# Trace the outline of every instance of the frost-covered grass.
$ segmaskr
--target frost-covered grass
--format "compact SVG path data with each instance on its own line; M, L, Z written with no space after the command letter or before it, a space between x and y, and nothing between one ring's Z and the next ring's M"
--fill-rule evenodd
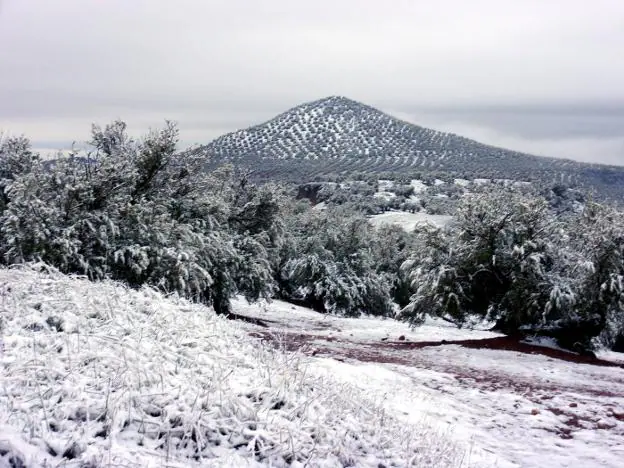
M151 289L134 291L112 282L92 283L83 279L25 269L0 269L1 342L0 431L0 466L29 466L173 466L277 466L359 466L460 466L465 453L447 437L424 423L406 422L386 412L383 402L383 389L369 391L316 369L311 358L266 346L251 338L242 326L216 316L210 309L175 297L166 298Z

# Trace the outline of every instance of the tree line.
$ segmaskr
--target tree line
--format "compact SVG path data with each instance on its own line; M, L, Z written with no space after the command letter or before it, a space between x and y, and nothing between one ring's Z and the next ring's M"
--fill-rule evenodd
M395 225L373 228L359 204L348 199L318 211L306 200L296 200L296 188L284 185L251 183L248 175L228 166L207 172L205 159L192 151L178 152L178 128L170 123L138 140L130 137L123 122L115 122L103 127L93 126L88 152L60 156L52 162L42 160L23 136L0 141L0 262L6 265L35 261L45 262L64 272L84 275L92 280L115 279L134 287L150 286L213 306L217 314L231 313L230 298L240 294L251 300L279 298L324 312L352 316L367 314L397 317L418 325L428 316L438 316L462 326L485 319L507 334L541 334L555 337L563 347L584 351L600 344L615 348L624 346L624 215L611 206L586 201L582 209L557 211L547 199L531 190L492 186L461 197L453 224L443 229L423 224L410 233Z

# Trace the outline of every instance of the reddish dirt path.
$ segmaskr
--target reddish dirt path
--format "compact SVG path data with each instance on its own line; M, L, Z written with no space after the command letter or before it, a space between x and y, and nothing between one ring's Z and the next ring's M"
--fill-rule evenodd
M341 340L343 342L357 347L352 356L344 356L358 360L369 362L396 362L396 357L384 357L384 351L395 350L409 350L448 345L457 345L473 349L486 349L512 351L525 354L540 355L569 362L608 367L615 367L624 368L624 364L612 362L571 352L525 343L516 338L504 336L495 338L462 340L448 340L421 342L397 341L383 341L366 343ZM318 343L324 341L330 343L337 340L321 335L305 334L288 331L280 330L279 343L285 346L290 351L300 350L315 341L316 347L324 347ZM277 336L269 331L261 331L251 332L252 335L276 343ZM373 347L375 351L371 354L362 352L362 347ZM350 355L348 348L343 351ZM332 346L332 351L336 350Z
M421 342L410 342L402 338L397 341L374 341L366 342L335 338L320 334L314 334L314 328L308 334L281 327L277 322L266 321L249 334L278 347L290 351L298 351L311 356L327 357L340 361L352 360L367 363L395 364L437 371L451 376L462 387L482 393L502 391L511 391L531 404L535 415L545 411L552 413L560 418L560 422L543 429L556 434L562 439L573 439L577 431L585 429L596 430L609 430L624 435L621 431L621 423L624 419L624 410L618 402L624 396L619 390L624 382L624 375L613 377L612 382L617 385L612 389L592 385L592 381L582 381L563 387L546 379L514 376L500 370L493 369L488 371L438 359L432 359L430 353L418 353L419 349L449 345L457 345L467 348L509 351L532 355L541 355L551 359L574 363L623 369L624 365L574 353L525 343L516 338L502 336L488 339L448 340ZM562 392L580 395L590 400L607 398L595 412L576 412L578 403L573 399L564 404L557 398ZM424 380L419 384L441 393L449 393L446 384L433 380Z
M582 429L603 430L616 430L618 423L624 421L624 412L615 401L604 403L602 411L580 415L575 410L577 404L573 402L562 406L550 402L564 389L555 383L538 379L518 378L499 371L484 371L447 362L440 362L410 351L431 347L450 345L459 345L467 348L501 350L543 356L568 362L608 367L624 368L624 365L554 349L531 345L510 337L500 337L487 339L420 342L396 341L361 342L332 338L324 335L304 334L282 329L276 332L263 328L249 334L280 348L290 351L298 351L311 356L330 357L339 361L351 360L368 363L394 364L424 368L449 374L463 387L485 392L495 392L499 390L510 390L535 405L536 415L541 411L548 411L564 419L558 424L543 429L557 434L561 439L572 439L577 431ZM565 390L574 391L593 399L597 397L618 399L624 396L620 392L601 389L580 382ZM423 380L422 385L442 393L448 392L444 384ZM615 378L614 383L624 384L624 373L621 378Z

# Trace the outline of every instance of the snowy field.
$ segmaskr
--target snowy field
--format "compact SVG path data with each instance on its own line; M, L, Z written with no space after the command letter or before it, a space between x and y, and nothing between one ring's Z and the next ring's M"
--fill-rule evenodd
M111 282L95 283L54 274L50 276L32 271L0 269L1 332L0 441L0 467L128 467L132 466L171 467L217 467L290 466L295 467L470 466L464 446L420 419L408 422L385 410L384 389L360 387L326 371L323 362L299 353L285 353L252 337L239 323L216 317L211 309L174 298L166 298L151 290L132 291Z
M416 179L412 179L410 182L410 186L414 188L413 189L414 194L419 194L423 193L427 191L429 187L425 183L420 180Z
M210 309L148 290L132 291L112 282L97 283L24 269L0 270L1 337L0 436L0 466L23 466L9 461L12 456L28 467L191 466L244 467L248 466L337 467L621 467L624 456L624 369L561 361L547 356L442 343L455 340L493 340L500 336L485 330L458 330L445 322L431 320L414 331L401 322L373 318L347 319L328 316L278 301L251 305L242 300L234 301L234 312L264 322L255 324L216 317ZM621 356L606 352L607 358L617 361Z
M501 336L485 330L458 330L445 322L430 320L424 325L413 330L403 323L372 318L348 319L327 316L282 302L250 305L243 301L237 301L236 312L266 321L270 331L248 324L249 329L283 342L290 342L318 358L316 365L332 375L367 392L384 391L384 406L389 413L407 422L426 421L468 448L466 459L476 466L521 467L621 467L624 459L624 368L573 363L542 355L539 347L531 354L495 349L478 349L452 344L418 347L419 343L446 340L487 340ZM602 359L623 363L624 354L605 352L599 354Z
M452 216L444 215L434 215L420 212L416 213L412 213L399 211L389 211L378 215L374 215L370 217L371 224L378 226L384 224L393 224L398 225L409 231L413 230L418 225L425 223L430 223L436 226L442 227L449 223L452 219Z
M479 339L495 338L502 335L490 331L475 329L466 331L459 329L452 324L441 320L428 318L424 325L414 328L403 322L394 320L373 317L355 318L345 318L321 313L281 301L261 302L250 304L243 299L236 299L233 303L235 312L243 315L260 319L268 323L272 329L281 330L295 330L299 333L321 338L362 343L381 341L396 341L402 336L408 341L417 342L446 340Z

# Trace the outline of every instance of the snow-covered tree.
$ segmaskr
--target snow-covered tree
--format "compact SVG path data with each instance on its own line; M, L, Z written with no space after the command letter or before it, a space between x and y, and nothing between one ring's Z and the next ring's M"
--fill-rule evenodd
M177 128L170 123L139 141L129 138L124 122L115 122L103 128L94 126L91 139L92 150L85 155L60 156L49 169L37 164L8 178L6 191L9 202L0 219L2 241L0 249L5 263L42 260L64 271L85 274L92 279L115 278L134 286L147 284L212 304L218 312L228 313L230 296L241 292L250 299L271 295L273 284L269 253L279 241L280 234L277 198L270 189L247 188L244 200L233 200L238 182L234 175L205 174L202 160L191 153L176 154Z
M579 289L579 312L588 318L596 329L600 331L599 340L604 346L624 348L624 213L608 206L590 202L585 207L572 232L572 240L578 250L582 252L582 261L578 268L580 274Z
M401 267L409 258L416 246L415 244L416 236L412 233L407 231L400 226L388 224L381 224L372 235L373 247L373 253L375 260L375 267L377 272L385 274L392 285L390 292L393 301L401 307L408 305L413 291L411 287L411 282L408 272Z
M291 238L281 253L282 258L279 264L279 273L280 294L284 299L300 303L324 312L353 316L363 314L389 315L392 310L390 292L392 285L390 276L377 270L376 260L374 254L375 245L373 241L375 234L374 229L365 218L344 207L340 207L322 211L304 209L294 213L290 220L289 231Z
M38 154L33 152L31 148L30 141L24 137L6 137L0 134L0 213L3 212L10 200L6 190L11 182L21 175L29 173L33 168L41 162Z
M551 240L555 227L543 200L526 198L512 191L496 191L467 197L459 208L454 226L447 231L426 227L418 232L420 247L414 257L404 266L411 271L415 293L410 303L403 311L404 316L415 322L422 321L425 315L430 313L448 318L459 323L465 322L470 315L498 321L499 328L511 333L521 326L539 321L550 290L549 277L554 250Z
M621 336L624 329L623 298L624 216L614 208L589 203L583 213L554 213L545 199L510 189L495 189L472 195L464 200L450 229L422 228L418 231L417 250L403 267L410 272L415 293L400 315L414 323L421 323L428 314L440 316L461 325L475 318L494 320L498 329L509 334L539 334L555 337L561 345L571 349L584 350L592 348L592 339L598 338L611 347Z

